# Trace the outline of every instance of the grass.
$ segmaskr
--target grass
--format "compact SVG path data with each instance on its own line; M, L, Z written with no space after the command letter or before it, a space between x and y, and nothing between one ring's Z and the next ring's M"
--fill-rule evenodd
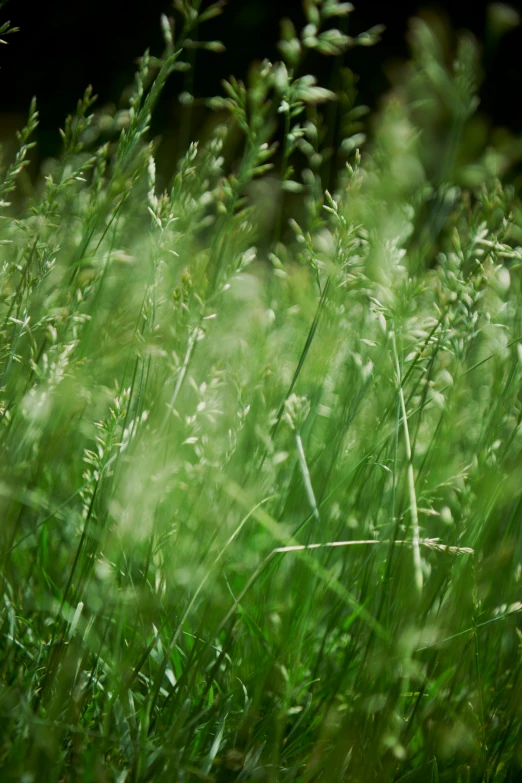
M520 594L521 573L522 353L521 293L522 215L515 186L503 184L517 145L476 146L477 45L463 34L449 66L441 36L418 19L412 26L412 62L372 123L366 122L345 68L327 90L305 74L308 49L337 58L351 45L375 43L379 29L350 38L343 32L349 5L328 0L306 3L308 26L301 32L285 21L280 62L253 65L248 85L231 78L210 105L216 113L212 130L185 153L167 190L158 193L153 144L146 139L151 113L168 75L185 67L184 52L194 28L222 10L180 0L176 4L178 38L164 17L165 53L142 58L130 104L114 115L97 109L89 89L64 127L62 159L48 161L30 199L22 201L17 190L38 120L35 104L1 184L1 578L1 779L37 783L60 781L358 781L516 781L522 768Z

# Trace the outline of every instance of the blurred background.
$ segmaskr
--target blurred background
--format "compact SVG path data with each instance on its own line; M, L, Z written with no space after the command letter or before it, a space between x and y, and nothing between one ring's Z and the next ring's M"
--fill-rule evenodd
M40 115L38 146L40 159L57 154L61 145L58 131L88 84L92 84L100 105L111 103L119 107L124 90L132 81L137 59L148 46L153 54L161 54L160 13L172 13L172 5L166 0L149 0L137 7L125 0L90 0L86 3L63 0L47 3L30 0L10 0L0 12L0 24L9 18L21 31L9 37L9 45L0 47L0 142L9 137L23 124L31 97L36 94ZM485 78L482 85L480 111L489 117L490 124L503 126L515 133L522 132L522 103L520 99L520 54L522 50L522 32L514 6L471 0L467 2L402 0L398 3L387 0L354 0L355 10L346 20L347 32L356 34L374 25L384 24L386 29L379 44L371 49L357 48L344 55L343 62L359 76L357 101L375 108L390 86L394 74L408 55L407 34L409 17L419 14L434 21L450 30L469 29L481 42ZM298 25L303 18L299 0L229 0L223 15L207 23L201 33L203 38L222 40L228 49L222 55L198 51L195 69L190 74L177 74L170 80L154 119L154 133L170 133L179 148L187 142L179 135L181 109L177 96L182 89L199 97L220 94L220 79L232 74L245 79L250 61L257 58L276 59L280 18L290 15ZM331 57L307 64L307 69L328 82L328 69L333 65ZM190 123L198 123L197 111L192 113ZM185 137L195 129L185 129Z

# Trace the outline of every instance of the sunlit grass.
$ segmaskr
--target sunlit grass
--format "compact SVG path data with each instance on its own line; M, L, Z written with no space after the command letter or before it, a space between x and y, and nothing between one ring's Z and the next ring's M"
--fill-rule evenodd
M165 56L142 59L130 107L114 116L97 110L89 89L64 128L64 157L47 163L32 200L20 206L15 189L37 121L35 104L14 163L4 171L1 195L1 475L2 675L0 697L2 779L25 781L361 781L509 781L521 768L520 602L522 421L521 212L514 188L501 185L511 151L486 149L470 162L465 149L476 101L477 50L473 40L463 36L448 67L439 38L421 21L414 23L412 64L373 123L363 125L364 110L306 77L306 48L337 56L352 45L376 42L379 29L351 39L342 31L349 4L328 1L307 4L309 24L302 32L283 24L282 63L255 65L248 85L230 79L212 105L221 118L209 140L189 146L166 193L157 192L153 145L146 140L150 113L171 70L183 70L183 45L200 20L194 6L177 2L179 39L164 18ZM318 104L337 99L341 142L334 151L325 147ZM264 222L259 193L278 202L276 220ZM330 194L323 183L333 160L339 176Z

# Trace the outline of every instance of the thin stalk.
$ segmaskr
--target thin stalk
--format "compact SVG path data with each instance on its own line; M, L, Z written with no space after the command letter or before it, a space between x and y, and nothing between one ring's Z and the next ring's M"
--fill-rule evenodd
M300 466L307 496L314 516L318 523L320 522L320 518L317 504L307 464L306 458L300 433L296 432L295 436Z
M398 358L395 335L396 334L392 333L392 341L401 409L402 415L406 454L408 462L407 472L408 488L412 526L413 563L416 589L421 594L423 587L423 578L422 559L420 551L420 531L418 517L418 510L415 486L415 481L412 458L412 452L409 431L407 414L405 405L400 366Z

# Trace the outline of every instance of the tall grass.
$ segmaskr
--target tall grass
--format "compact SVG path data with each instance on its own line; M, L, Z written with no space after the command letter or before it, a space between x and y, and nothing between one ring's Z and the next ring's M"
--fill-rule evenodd
M522 410L521 211L514 187L501 185L512 154L506 146L470 152L477 104L477 45L464 34L449 60L441 36L418 19L412 26L412 61L372 125L365 122L345 69L331 91L306 74L306 51L339 57L352 45L375 43L380 29L350 37L342 30L351 4L328 0L304 3L309 22L302 32L285 20L280 63L254 64L247 85L229 78L222 96L209 101L218 118L210 138L189 146L167 191L157 193L153 143L146 139L151 114L167 77L183 63L195 27L222 9L176 1L177 29L164 17L165 54L142 57L129 107L112 115L98 110L88 89L64 127L62 158L47 162L32 199L19 205L15 188L38 121L34 104L15 159L3 173L1 189L1 515L2 638L0 707L2 780L45 781L463 781L512 781L522 769L520 631ZM328 129L317 104L332 102Z

